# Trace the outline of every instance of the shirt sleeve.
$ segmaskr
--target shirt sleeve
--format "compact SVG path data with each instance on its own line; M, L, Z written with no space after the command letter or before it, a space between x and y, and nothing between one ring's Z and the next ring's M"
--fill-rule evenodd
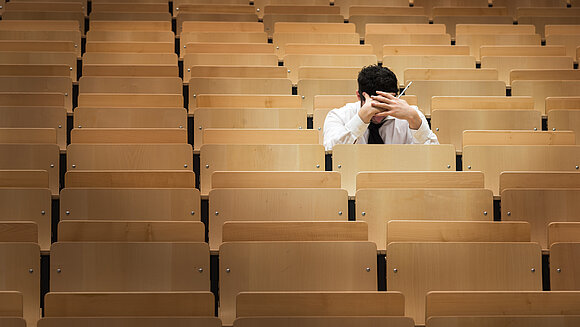
M329 112L325 120L323 133L325 150L330 151L337 144L352 144L361 136L362 136L368 127L368 124L363 122L357 113L348 120L348 115L346 115L346 108L335 109Z
M413 137L413 144L439 144L437 137L431 130L428 123L426 118L422 112L418 110L417 106L411 106L416 110L420 116L422 123L420 127L416 130L411 129L411 133Z

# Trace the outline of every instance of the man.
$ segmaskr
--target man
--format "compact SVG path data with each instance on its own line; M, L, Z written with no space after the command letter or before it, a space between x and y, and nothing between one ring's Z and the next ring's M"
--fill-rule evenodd
M389 68L372 65L363 68L359 73L357 97L361 102L349 103L342 107L329 112L324 123L324 144L326 151L331 150L337 144L439 144L436 136L430 129L425 117L416 106L410 106L406 101L396 98L398 91L398 84L396 75Z

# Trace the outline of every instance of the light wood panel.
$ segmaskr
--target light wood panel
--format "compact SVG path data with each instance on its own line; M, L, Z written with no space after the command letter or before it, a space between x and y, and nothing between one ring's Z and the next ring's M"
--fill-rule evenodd
M580 109L580 96L571 96L569 97L546 97L546 113L553 109Z
M163 144L167 143L172 144L187 144L187 130L182 128L139 128L135 129L117 128L74 128L71 132L71 144L78 143L91 143L95 144L102 143L123 143L127 144L144 143L154 144L156 143Z
M192 147L188 144L72 144L67 147L67 171L75 169L82 170L187 170L191 171L194 168L192 163L193 157Z
M409 68L467 68L475 70L476 65L475 61L475 57L467 55L397 55L393 56L384 56L382 60L384 66L392 70L398 78L400 86L405 84L406 77L404 74L405 70ZM461 79L458 75L456 79Z
M520 172L504 172L500 174L500 193L507 189L526 188L575 188L580 182L580 173L576 172L550 171L545 171L527 172L524 171Z
M56 130L51 128L0 128L0 143L8 143L41 144L56 144Z
M179 16L177 14L190 13L246 13L246 14L255 12L255 7L247 5L250 2L243 4L225 4L213 3L195 4L182 2L178 5L174 6L173 11L173 17Z
M465 45L469 46L471 55L475 56L477 61L481 59L480 50L481 46L509 45L511 46L520 45L537 46L541 45L541 37L537 34L498 34L502 32L493 33L491 32L488 34L458 34L456 38L456 45ZM483 23L481 26L485 26Z
M10 64L6 65L0 65L0 76L49 76L66 77L70 76L69 66L60 64L56 65L44 64Z
M4 107L0 107L0 128L25 128L46 129L48 128L53 130L51 138L55 137L55 141L59 146L61 150L66 150L66 110L62 107L36 106L32 107L22 106L8 106Z
M8 221L0 220L0 242L21 242L38 243L38 226L36 222L17 221ZM1 295L0 293L0 316L4 316L4 308ZM22 317L22 314L18 315Z
M201 65L197 66L191 66L191 77L223 77L246 78L286 78L288 75L286 67L276 66L231 66L209 65Z
M3 155L0 158L0 169L35 170L47 170L49 177L49 188L52 195L57 197L59 190L59 157L60 153L58 145L54 144L0 144L0 151Z
M536 110L540 110L544 114L546 113L545 108L545 99L548 97L571 96L577 96L580 91L580 81L561 80L539 81L516 80L512 82L512 95L517 96L531 96L534 98Z
M168 188L90 188L86 185L85 188L66 188L61 191L61 197L60 214L61 220L140 220L155 221L159 220L180 221L200 221L200 203L199 190L191 188L172 189Z
M551 247L554 243L565 242L576 242L580 241L580 222L553 222L548 225L548 246Z
M580 296L579 292L561 292L555 291L547 292L538 290L532 291L524 290L484 291L476 291L446 292L440 291L430 292L426 298L426 317L447 316L486 316L493 315L502 316L509 315L513 316L544 315L578 315L579 309L576 304ZM539 270L534 273L537 274Z
M290 79L286 78L232 78L194 77L189 80L189 102L190 106L197 106L196 101L197 95L202 94L213 94L217 93L230 94L269 94L292 95L292 83Z
M235 320L233 325L237 327L265 327L273 325L283 327L289 327L297 325L307 327L325 327L323 326L343 327L365 325L379 325L383 324L393 327L411 327L415 325L411 318L403 317L341 317L256 317L238 318Z
M179 76L179 70L177 65L133 65L129 66L125 65L103 65L85 64L83 67L83 76L107 76L111 77L115 76L122 77L175 77Z
M225 32L229 33L236 32L263 32L264 28L263 24L258 22L231 22L209 21L184 21L182 27L182 33L191 32Z
M493 198L490 190L480 189L438 189L406 188L404 189L361 189L356 194L356 220L366 221L369 225L369 241L375 242L379 250L384 251L386 246L387 222L394 219L448 220L478 220L493 221ZM423 199L421 205L417 205L416 199ZM389 202L383 200L389 198Z
M125 30L117 31L94 31L90 30L92 31L88 31L86 37L87 41L112 41L135 42L175 42L175 34L171 31L129 31Z
M0 91L8 93L59 93L64 95L65 101L64 107L67 109L67 113L72 113L72 81L70 77L36 76L4 76L0 78ZM2 54L0 51L0 58Z
M580 46L580 35L546 35L546 44L549 46L553 46L560 45L565 47L566 56L573 57L577 63L578 57L576 51L577 47ZM557 25L552 25L555 26Z
M182 32L180 36L180 56L182 59L187 48L187 44L195 42L204 43L212 42L221 43L252 43L256 44L267 43L268 39L266 32L233 32Z
M393 242L530 242L530 225L526 222L506 222L484 221L434 221L392 220L387 223L387 245Z
M456 37L456 32L455 27L459 24L508 24L513 23L513 19L503 14L503 8L494 7L492 8L433 8L436 9L440 9L436 16L433 16L433 24L445 24L447 31L453 41ZM452 12L443 12L443 10L449 10L456 11L456 15Z
M449 34L394 34L393 32L389 32L389 34L373 34L369 33L368 28L371 24L367 25L367 32L365 36L365 44L371 44L378 59L383 57L382 49L383 45L388 44L417 45L451 45L451 40Z
M235 297L239 292L250 291L375 291L377 286L376 265L376 248L372 242L264 242L236 243L223 243L220 249L220 274L221 306L219 315L225 325L233 322L236 310ZM291 253L291 255L279 255L282 253Z
M420 80L414 82L406 92L410 95L417 95L419 108L425 115L431 115L431 97L436 96L505 96L506 92L506 86L504 82L500 81L491 81L487 80L481 81L466 80L458 81L424 81ZM516 95L524 95L522 94L513 94Z
M114 22L119 21L142 22L171 22L172 17L170 13L166 12L91 12L89 16L91 21L110 21Z
M93 52L83 54L83 65L91 64L112 65L177 65L178 61L177 55L173 53L112 53Z
M65 95L60 93L46 92L0 92L0 101L2 102L2 106L19 107L34 107L38 106L49 107L65 107Z
M487 56L557 56L567 56L565 47L561 46L552 45L548 46L532 45L493 45L485 46L485 45L480 47L480 54L482 57Z
M509 243L505 242L493 243L450 243L392 243L387 246L387 282L391 290L401 291L406 299L406 316L412 317L417 324L423 324L430 315L425 313L425 296L429 291L444 290L450 291L485 290L538 291L542 289L541 262L541 249L536 243Z
M538 242L544 250L548 248L547 239L547 227L550 222L557 221L578 221L578 212L580 204L576 201L580 195L580 188L563 188L555 189L542 188L538 189L506 189L501 193L502 201L502 220L510 221L515 220L522 220L527 221L531 224L532 242Z
M503 130L505 131L482 130L478 131L474 130L465 130L463 133L463 146L474 145L575 145L575 137L573 132L567 131L563 132L543 131Z
M104 242L57 242L52 245L50 262L51 268L50 290L56 292L88 292L143 291L147 292L164 291L208 291L210 286L209 273L209 249L207 243L186 242L182 243L150 243L134 242L126 243Z
M283 22L291 22L314 23L334 23L335 26L337 22L338 23L343 24L345 19L339 14L290 14L280 13L282 14L272 13L264 14L263 19L264 27L264 31L267 32L269 37L273 36L273 32L282 32L282 30L278 28L278 23ZM355 24L352 24L353 29Z
M78 45L75 48L75 43L71 40L31 40L23 39L21 40L4 40L0 41L0 45L2 46L2 51L29 52L75 52L80 59L80 53Z
M80 317L52 317L48 318L44 318L39 321L39 327L72 327L80 325L91 327L99 327L103 326L118 327L152 327L166 325L177 327L187 327L193 325L203 327L221 327L221 321L216 317Z
M551 289L557 291L576 291L580 290L579 278L580 272L576 263L580 257L580 242L574 243L555 243L550 246L550 281Z
M492 190L495 195L499 195L499 175L505 171L575 171L579 161L580 151L580 146L564 145L512 145L508 146L502 145L473 145L471 146L464 146L463 153L463 170L482 171L485 175L485 184L486 188Z
M205 242L205 228L203 223L199 221L165 221L161 222L157 221L109 221L111 220L97 221L80 220L78 221L60 221L58 225L58 241L61 242Z
M530 96L513 96L509 97L503 96L433 96L431 102L431 110L442 109L491 109L510 110L521 109L525 110L530 109L534 109L534 99Z
M36 20L45 21L45 24L49 24L50 21L77 21L80 27L81 33L85 34L85 27L84 23L85 15L81 11L75 12L49 11L8 11L3 14L3 20Z
M124 108L106 107L100 108L83 107L75 109L74 120L74 128L81 128L152 128L183 129L187 124L187 111L183 108ZM142 100L147 100L147 96ZM118 99L123 101L127 99ZM91 102L88 98L86 101ZM110 99L114 102L117 100ZM96 102L95 106L99 105Z
M334 172L281 171L215 171L211 177L213 189L220 188L340 188L340 173Z
M318 144L318 134L315 130L271 129L216 129L211 128L203 130L203 143L206 144Z
M373 55L349 55L335 54L331 55L313 54L289 54L284 57L284 66L290 70L288 76L294 84L298 83L298 76L299 68L303 66L318 67L359 67L359 69L365 66L372 65L377 63L377 58Z
M484 188L484 175L480 172L467 172L445 171L423 171L419 172L409 171L379 171L375 172L359 172L356 176L356 190L372 188Z
M552 16L552 13L546 12L544 11L541 16L523 16L518 14L518 24L530 24L535 26L537 31L543 39L545 38L544 31L546 25L553 25L557 24L568 25L577 24L580 22L578 8L560 8L566 10L561 12L560 12L558 16ZM547 10L552 8L520 8L523 9L530 9L534 10L541 9L545 9Z
M224 109L209 108L207 109L197 109L195 112L195 126L193 131L194 139L194 150L199 151L201 147L205 142L204 134L208 128L221 128L252 129L260 128L279 129L292 129L296 132L300 132L300 129L306 130L306 111L301 109L238 109L234 108ZM262 139L259 143L269 142L271 139Z
M335 94L339 95L346 94L355 94L358 88L357 80L353 79L333 79L329 80L321 79L302 79L298 81L298 93L302 98L302 103L303 107L309 115L313 114L314 108L313 110L314 97L318 95L330 95Z
M404 316L404 299L402 294L398 292L368 292L241 292L236 298L236 314L237 318L250 317L262 317L293 316L297 317L324 316L337 316L341 315L348 316ZM368 305L359 305L363 303Z
M112 170L104 171L91 171L68 171L65 175L65 188L94 187L117 188L195 188L195 173L191 171L138 171L134 170L130 171L116 171Z
M497 70L493 69L457 68L409 68L404 70L404 78L400 81L407 85L406 81L423 80L498 80L498 74Z
M343 106L348 103L357 102L359 101L355 94L350 94L346 95L319 95L315 96L314 103L314 109L330 109L339 108Z
M346 221L348 217L348 198L346 192L340 189L302 189L298 188L256 189L238 188L240 189L213 189L209 195L210 211L209 230L209 242L211 251L216 251L222 243L222 227L225 222L232 221L306 221L319 220Z
M254 221L236 222L231 221L223 223L222 236L223 242L240 242L263 241L368 241L368 228L366 222L334 221L281 221L259 222Z
M350 196L355 195L356 174L363 171L455 171L455 151L452 145L352 145L342 144L336 145L333 149L333 171L339 171L341 174L341 179L342 187L348 191ZM376 157L385 158L382 160L375 160Z
M235 53L270 54L275 53L275 45L266 43L214 43L216 42L200 43L196 42L194 43L187 43L184 51L184 55L192 53Z
M49 188L48 176L48 172L45 170L0 170L0 187L21 188Z
M79 93L119 93L164 94L169 94L182 95L183 91L182 84L182 80L178 77L94 77L82 76L79 81Z
M527 131L541 130L542 126L542 119L539 111L531 110L486 110L472 109L464 110L455 109L451 110L438 110L432 111L431 118L431 126L438 139L441 144L453 144L457 152L462 151L464 145L463 140L465 131L472 130L529 130ZM530 135L529 132L524 135Z
M46 304L45 311L45 317L49 318L58 317L124 317L128 316L143 317L170 317L213 316L215 311L214 306L214 295L208 291L200 291L194 292L188 291L186 292L61 292L50 292L45 297Z
M519 80L580 80L580 71L572 69L515 69L510 71L510 81Z
M283 60L286 53L285 49L287 44L328 44L337 45L341 44L350 45L355 45L360 46L360 37L358 33L317 33L275 32L273 35L273 44L279 59ZM337 54L342 52L333 52Z
M140 42L132 41L134 42L118 41L87 41L86 46L86 51L90 53L93 52L116 53L174 53L174 42Z
M515 69L573 69L574 65L572 57L558 56L528 56L481 56L481 68L490 68L497 69L499 74L499 80L504 81L506 85L510 85L510 72Z
M526 316L515 316L511 315L501 316L476 316L454 317L431 317L426 321L426 326L431 327L456 327L468 325L472 327L488 327L504 325L523 325L531 327L566 327L580 323L580 316L562 316L556 315L542 316L530 314Z
M274 3L273 4L265 5L263 9L264 14L337 14L340 12L340 8L336 7L331 7L327 4L323 5L282 5Z
M0 264L3 268L3 272L0 279L1 285L0 291L19 291L22 295L22 308L23 316L28 326L35 326L40 317L40 249L38 244L30 243L0 243Z
M21 292L13 291L0 291L0 315L4 320L6 316L7 317L22 317L23 313L23 309L22 305L23 299Z
M3 20L1 24L0 23L0 28L4 30L24 30L43 31L41 30L55 31L74 30L78 31L80 27L78 22L74 20L54 20L50 21L42 20Z
M361 67L314 67L302 66L298 68L298 80L307 79L349 79L356 80L361 69Z
M392 55L470 55L469 47L463 45L459 46L449 45L383 45L383 56Z
M258 22L258 16L254 13L200 13L181 13L176 17L176 21L177 29L176 33L178 36L181 32L181 27L185 22L189 21L212 22L230 22L234 23L243 22Z
M366 25L382 23L397 24L429 24L429 19L425 13L425 8L419 6L409 7L408 3L403 6L398 5L405 0L397 0L397 2L390 1L386 2L378 2L374 1L365 5L356 5L342 9L349 12L347 17L350 22L355 24L357 28L357 32L363 37L366 33Z
M272 108L276 109L291 108L300 108L302 107L300 95L273 95L265 94L261 95L241 94L203 94L197 96L196 106L204 108ZM196 108L193 109L195 113ZM190 105L190 110L192 109Z
M338 54L336 53L345 54L374 54L373 49L371 45L349 44L323 44L317 43L313 44L309 43L291 43L285 45L285 54ZM286 33L279 33L282 34L288 34ZM308 34L307 32L302 34Z

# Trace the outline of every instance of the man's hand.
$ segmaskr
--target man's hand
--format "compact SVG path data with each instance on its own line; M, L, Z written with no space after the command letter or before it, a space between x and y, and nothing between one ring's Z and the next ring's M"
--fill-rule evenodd
M389 93L377 91L377 96L369 97L374 101L369 101L365 102L365 106L369 103L378 111L374 114L377 116L381 116L385 117L389 115L400 119L407 120L411 129L417 130L422 125L422 121L418 113L414 109L410 107L406 101L396 97Z
M364 123L368 124L372 118L374 116L383 110L384 109L377 108L372 105L373 101L374 102L371 98L367 93L363 92L361 96L365 99L364 103L358 112L359 116Z

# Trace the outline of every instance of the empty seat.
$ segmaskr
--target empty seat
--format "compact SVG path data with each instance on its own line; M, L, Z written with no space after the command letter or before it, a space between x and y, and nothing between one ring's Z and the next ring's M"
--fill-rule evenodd
M580 238L580 222L553 222L548 225L548 247L558 242L577 242Z
M147 93L143 94L127 93L121 93L117 94L113 93L86 93L84 94L79 94L78 101L79 107L84 107L97 109L120 108L169 108L176 109L183 108L183 95L179 94L151 94Z
M383 65L393 71L399 80L399 84L402 85L408 80L404 74L405 69L412 68L448 68L457 69L462 68L471 69L475 69L476 65L475 61L475 57L467 55L387 55L383 57ZM461 79L461 77L453 74L453 79Z
M48 317L40 320L38 326L41 327L72 327L80 325L90 326L94 325L103 324L113 327L128 326L138 326L145 327L164 326L185 327L189 326L212 327L217 327L221 326L221 322L219 318L215 317Z
M316 54L287 54L284 58L284 67L287 67L289 71L288 76L294 84L298 83L298 78L299 68L304 66L317 67L357 67L361 68L368 65L372 65L377 63L377 58L373 55L350 55L334 54L330 55Z
M431 102L431 110L444 109L489 109L512 110L520 109L525 110L534 109L534 101L532 97L528 96L512 96L508 97L504 96L433 96Z
M92 170L90 171L68 171L65 175L65 188L90 188L94 187L115 188L195 188L195 175L193 171L171 171L159 170L155 171L133 170L116 170Z
M250 291L376 291L377 284L376 267L376 248L372 242L232 242L223 244L220 248L220 284L220 316L224 324L232 323L236 315L236 296L239 292ZM291 254L280 256L281 253Z
M360 37L358 33L313 33L277 32L273 34L273 43L276 48L276 52L280 60L283 60L286 53L286 48L288 44L323 44L336 45L340 44L347 45L360 45ZM340 51L335 53L341 53Z
M35 170L44 170L48 172L48 177L49 183L48 187L53 196L58 196L60 182L59 157L60 153L58 145L54 144L0 144L0 153L3 153L0 157L0 169Z
M573 58L564 56L532 56L534 55L519 56L515 55L511 56L481 56L481 68L494 68L498 70L499 76L499 80L504 82L509 86L511 82L510 79L510 72L517 69L573 69Z
M248 22L258 22L258 16L254 13L212 13L203 12L199 13L184 13L177 15L176 19L177 29L176 34L180 35L182 27L185 23L193 21L196 22L229 22L233 23Z
M453 145L352 145L342 144L336 145L333 149L333 171L337 171L341 173L341 178L342 188L348 190L350 196L354 196L355 192L355 180L357 172L368 171L455 171L455 151ZM373 160L378 156L385 160Z
M536 110L540 110L544 116L546 114L545 107L545 99L548 97L573 96L577 96L580 89L580 81L576 80L516 80L512 82L512 95L517 96L531 96L534 98Z
M108 108L104 106L106 108L99 108L83 107L75 109L74 120L74 128L141 128L145 129L154 128L183 129L185 132L185 126L187 126L187 113L184 108Z
M0 291L0 322L3 326L12 327L26 327L26 322L23 318L23 297L21 292L15 291Z
M388 326L409 327L414 326L414 323L412 319L407 317L350 317L339 316L325 317L297 317L286 316L282 317L254 317L238 318L234 321L233 326L238 327L252 327L269 326L273 325L286 327L298 325L306 327L312 327L316 326L320 327L341 326L380 325L383 324Z
M53 130L54 135L61 151L66 150L66 110L62 107L43 107L39 106L31 107L16 107L9 106L5 107L0 107L0 128L40 128L44 129L48 128Z
M223 224L222 233L222 242L267 241L368 241L368 227L366 222L338 221L228 221Z
M200 221L200 203L199 190L192 188L141 188L137 186L130 188L126 187L112 186L108 188L99 188L89 185L83 187L65 188L61 191L61 220L138 220L159 221L163 220L174 221Z
M265 94L261 95L245 94L203 94L196 97L196 104L198 108L271 108L275 109L294 108L302 108L301 99L298 95L275 95ZM191 108L195 112L196 108Z
M461 24L511 24L513 21L513 17L507 16L507 12L506 8L498 7L495 6L491 8L481 7L451 7L447 8L443 7L435 7L432 12L433 16L433 23L446 25L447 32L454 41L456 37L456 25Z
M89 77L85 76L80 78L79 83L79 93L125 93L148 94L169 94L182 95L183 91L182 86L182 80L178 77L161 77L157 78L149 77Z
M383 57L382 49L384 45L392 44L401 45L450 45L451 40L449 34L446 35L445 26L441 24L366 24L365 44L372 44L378 59Z
M298 82L298 93L302 98L302 103L303 107L309 115L312 115L314 110L313 108L314 98L319 95L330 95L335 94L339 95L346 94L356 94L358 86L356 79L300 79Z
M517 324L540 327L561 326L574 325L580 322L580 316L568 315L570 316L554 315L539 316L534 314L530 314L525 316L512 315L496 316L479 316L481 315L465 316L460 317L458 316L431 316L426 322L426 327L440 327L454 325L468 325L473 327L490 325L497 326L513 324Z
M168 144L187 144L187 133L186 129L180 128L96 128L74 128L71 132L71 144L80 143L99 144L103 143L108 144L123 143L127 144L131 143Z
M541 250L538 244L525 242L519 243L500 242L494 243L458 243L452 242L436 243L421 243L405 242L403 243L392 243L387 246L387 280L390 290L401 291L406 299L406 316L412 316L417 324L423 324L425 319L431 315L428 308L425 314L425 297L429 291L470 291L474 290L487 291L540 291L542 286L541 265Z
M209 65L197 65L191 67L191 77L223 77L246 78L286 78L288 75L286 67L274 66L231 66Z
M348 20L356 25L356 32L363 37L366 33L366 25L371 24L387 23L408 24L428 24L429 20L425 13L424 8L416 6L410 7L406 0L395 0L393 1L378 3L374 1L367 1L367 5L358 5L345 8L343 6L342 10L348 10ZM376 6L384 4L388 6Z
M203 223L199 221L117 221L107 220L97 221L79 220L77 221L60 221L58 227L58 241L61 242L205 242L205 227Z
M576 145L574 132L570 131L552 132L554 131L510 130L499 130L495 131L491 130L465 130L463 133L463 146L478 145ZM502 188L500 184L500 191Z
M549 7L545 8L539 7L529 7L527 8L516 8L516 15L518 24L531 24L535 26L538 33L545 39L545 25L553 25L558 24L565 25L578 24L580 21L580 8L559 8Z
M183 77L185 81L189 82L192 76L191 71L192 67L196 66L205 65L238 66L261 66L276 67L278 64L278 58L274 53L270 54L232 53L191 53L183 56L183 61L184 73Z
M318 133L313 130L276 129L220 129L210 128L203 131L203 144L318 144Z
M64 107L67 109L67 113L72 113L72 81L70 77L40 77L26 76L22 77L18 76L8 76L6 77L0 77L0 92L11 93L59 93L64 95L65 101Z
M211 177L213 188L340 188L340 175L338 172L286 171L215 171Z
M344 17L338 13L332 14L295 14L291 13L287 14L281 13L269 13L264 15L263 19L265 32L267 32L270 38L274 33L279 31L276 26L279 22L322 23L344 23ZM354 23L353 26L354 29Z

